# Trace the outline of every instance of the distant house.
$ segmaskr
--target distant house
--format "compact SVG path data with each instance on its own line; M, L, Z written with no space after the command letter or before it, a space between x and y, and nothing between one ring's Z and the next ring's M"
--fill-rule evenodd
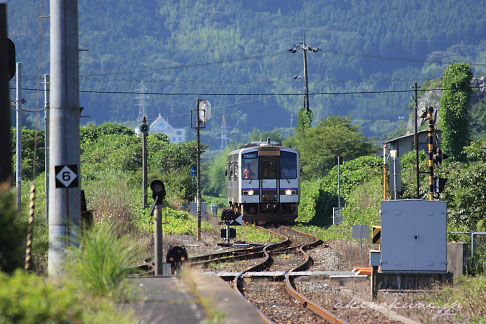
M389 155L390 150L397 150L397 157L400 157L405 154L413 150L414 150L414 134L409 134L411 135L407 135L385 141L385 143L387 146L387 155ZM418 146L419 150L423 150L428 155L428 130L422 130L417 133L418 137ZM439 137L439 143L441 138L441 130L435 130Z
M161 133L165 134L170 138L170 142L175 144L177 143L184 142L186 138L185 137L185 129L181 128L173 128L168 122L168 121L159 114L157 118L150 124L149 134L154 133Z
M385 141L385 143L387 146L386 150L386 154L389 158L390 182L390 188L396 189L397 191L401 191L401 173L400 158L405 154L415 149L414 144L414 134L409 134L411 135L407 135ZM418 148L428 154L428 130L423 130L418 132L417 131L418 141ZM396 159L391 158L390 150L396 150L397 152ZM435 130L439 137L439 144L441 141L441 130ZM396 178L396 184L394 183Z

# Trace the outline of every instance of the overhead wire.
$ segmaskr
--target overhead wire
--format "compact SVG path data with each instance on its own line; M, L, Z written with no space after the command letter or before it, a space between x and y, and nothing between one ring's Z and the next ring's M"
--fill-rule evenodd
M458 62L443 61L429 60L425 59L405 58L397 57L383 56L358 53L343 52L327 50L322 50L318 51L326 54L341 55L350 56L363 57L367 58L383 60L400 61L409 62L422 63L445 64L452 64ZM486 66L486 63L465 63L474 66Z
M80 93L101 94L118 94L141 95L151 95L174 96L302 96L302 93L289 92L275 93L265 93L261 92L253 93L222 93L200 92L150 92L128 91L123 91L115 90L111 91L107 90L79 90ZM344 95L367 94L376 94L399 93L405 93L414 92L413 88L403 90L388 90L350 91L334 92L330 91L326 92L318 92L320 91L309 92L309 95ZM419 92L423 92L435 90L458 90L458 88L440 88L425 89L418 89ZM36 91L39 89L33 88L22 88L22 90L29 91ZM483 88L483 86L475 86L470 89L476 89ZM14 90L15 86L8 89Z
M80 78L101 76L112 75L133 74L138 73L146 73L162 71L174 69L188 68L205 66L219 64L230 63L235 62L252 60L265 57L282 55L287 53L286 49L285 51L278 51L270 53L262 54L251 56L230 59L214 61L198 63L188 64L183 64L163 67L159 68L142 70L114 72L106 73L84 74L79 76Z

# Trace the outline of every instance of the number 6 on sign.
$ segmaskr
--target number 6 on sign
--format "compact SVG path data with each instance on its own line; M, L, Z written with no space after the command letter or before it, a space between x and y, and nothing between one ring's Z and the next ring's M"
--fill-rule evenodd
M55 166L56 182L56 188L69 188L78 187L78 177L77 172L78 168L77 165L63 165L59 166Z
M62 173L62 177L64 182L68 182L71 178L71 173L67 171L66 171Z

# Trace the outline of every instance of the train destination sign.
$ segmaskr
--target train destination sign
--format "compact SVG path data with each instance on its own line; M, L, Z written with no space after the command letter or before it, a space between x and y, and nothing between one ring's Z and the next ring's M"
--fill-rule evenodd
M63 165L59 166L55 166L56 182L56 188L69 188L78 187L78 180L77 169L78 171L77 165Z

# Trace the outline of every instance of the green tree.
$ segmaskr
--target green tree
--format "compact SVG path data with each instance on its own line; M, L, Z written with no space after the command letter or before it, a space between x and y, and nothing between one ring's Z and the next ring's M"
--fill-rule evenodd
M477 103L473 105L470 112L471 116L471 132L474 139L486 138L486 100L482 99L477 102Z
M21 157L22 169L22 177L24 180L31 179L33 176L34 160L35 155L36 175L45 170L45 157L44 146L45 148L44 132L30 129L26 127L22 127L21 132L22 158ZM12 162L14 166L13 169L15 172L16 154L16 128L11 127L12 149Z
M460 230L477 230L480 223L486 214L486 201L483 196L486 191L486 183L484 180L486 177L486 140L473 141L470 146L464 148L463 152L468 162L461 162L455 161L444 164L445 168L438 175L448 179L444 192L440 197L447 202L449 212L448 216L449 224L454 228Z
M205 179L204 183L206 183L205 187L202 190L203 194L212 196L217 197L226 195L226 183L225 170L227 162L227 158L228 154L232 149L229 147L219 155L214 158L211 164L204 164L205 169L203 174Z
M296 132L298 136L304 134L306 130L310 129L312 127L312 123L313 113L310 109L307 113L307 111L305 108L301 108L299 111L297 127L296 128Z
M280 131L276 130L260 132L258 129L254 128L253 129L249 135L249 142L258 141L262 140L265 141L269 138L273 141L278 141L276 142L282 143L284 139Z
M104 123L98 126L91 124L84 126L80 128L80 136L81 142L91 142L96 140L100 137L104 135L135 135L134 131L127 127L123 125L114 123Z
M318 126L310 129L305 132L305 136L299 136L297 149L299 149L301 156L301 162L305 178L319 177L326 174L335 165L335 157L339 155L346 161L355 159L358 157L375 153L376 149L370 140L366 138L358 131L359 127L351 125L351 117L336 117L329 117L321 121Z
M470 82L472 78L472 72L468 64L460 63L455 63L446 68L443 74L443 93L440 102L440 118L439 127L442 131L442 141L443 151L449 154L454 158L460 160L464 158L462 154L463 147L469 145L470 139L470 130L469 107L472 91L470 86Z

